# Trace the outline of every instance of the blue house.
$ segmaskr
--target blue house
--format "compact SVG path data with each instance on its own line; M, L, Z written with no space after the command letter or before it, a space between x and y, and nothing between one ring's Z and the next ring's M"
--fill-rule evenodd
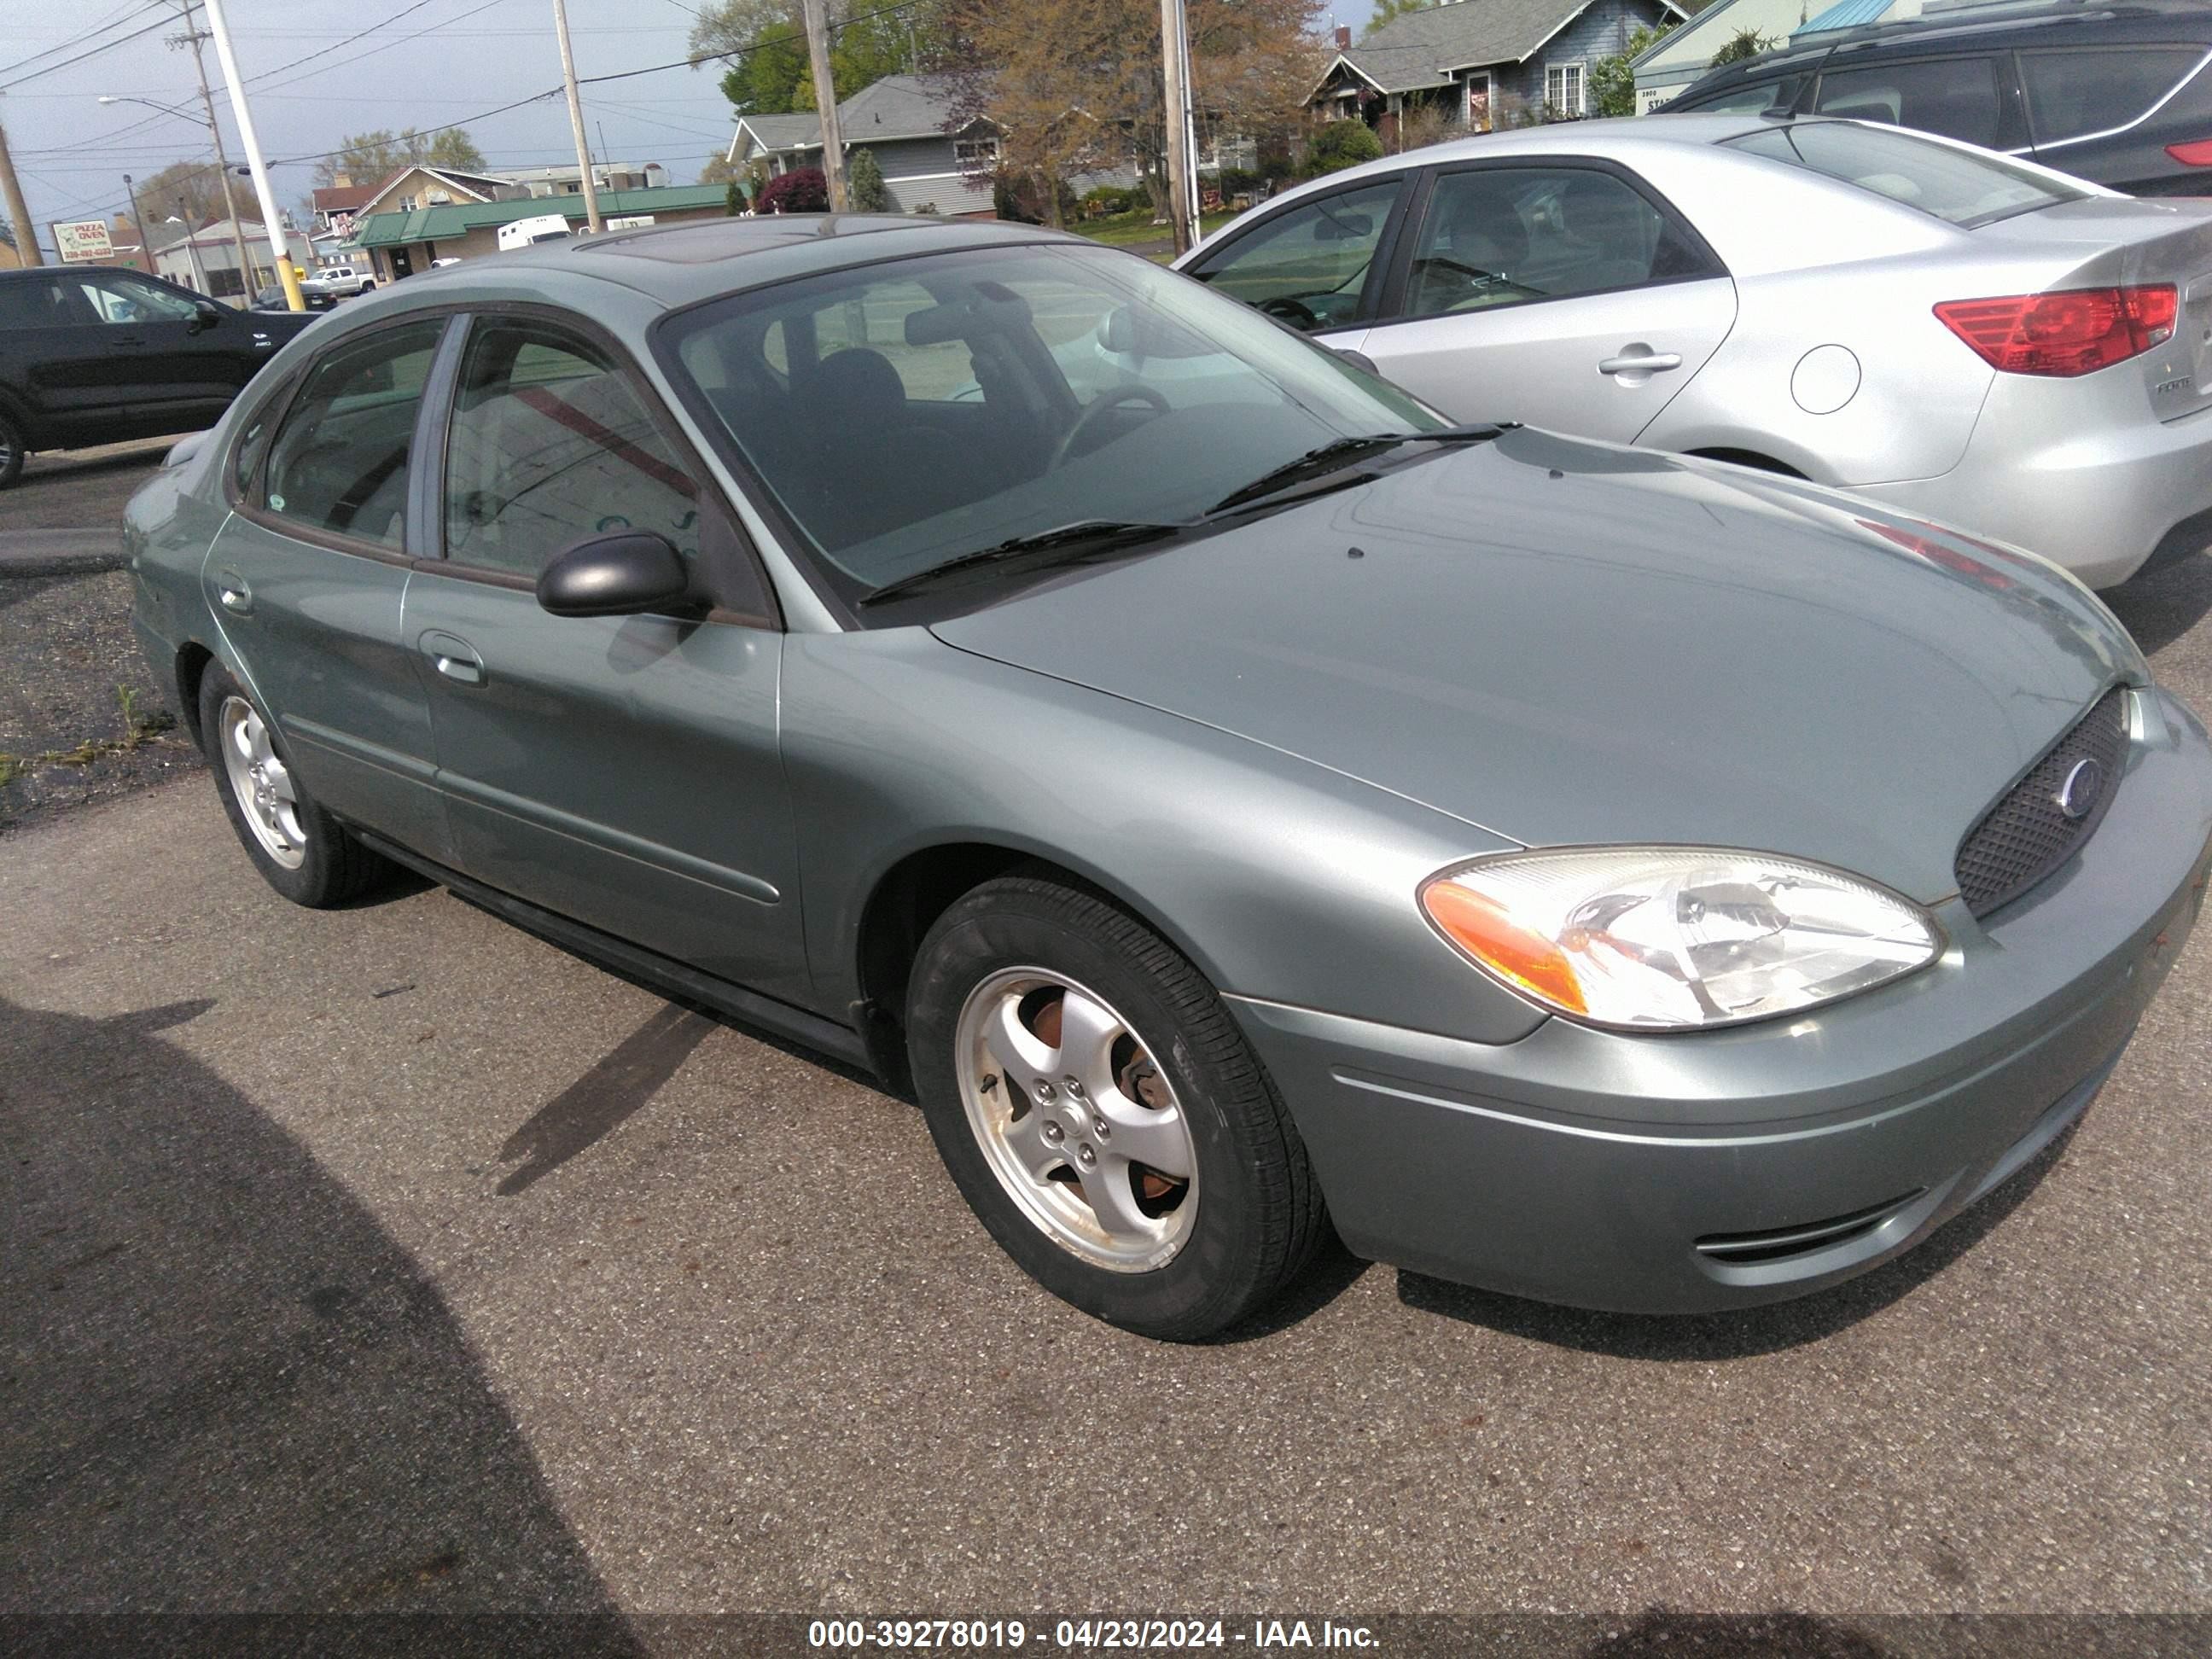
M1534 120L1581 118L1589 112L1589 70L1601 59L1622 54L1634 31L1687 18L1694 7L1672 0L1442 0L1442 3L1400 15L1354 41L1349 27L1338 28L1335 55L1307 101L1319 119L1357 117L1377 127L1389 147L1402 115L1417 106L1439 107L1450 125L1477 131Z

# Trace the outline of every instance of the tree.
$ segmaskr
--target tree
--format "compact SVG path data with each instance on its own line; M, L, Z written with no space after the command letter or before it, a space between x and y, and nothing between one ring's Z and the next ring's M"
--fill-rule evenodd
M1364 122L1354 118L1330 121L1319 127L1310 142L1305 171L1309 176L1317 176L1381 158L1385 153L1378 136Z
M1755 58L1771 49L1776 43L1761 35L1755 27L1745 27L1731 37L1711 58L1709 67L1717 68Z
M1432 0L1376 0L1373 15L1363 30L1363 36L1370 35L1399 16L1428 8Z
M872 150L864 147L854 151L848 161L848 192L853 211L878 213L890 211L890 202L885 181Z
M739 114L784 113L816 107L800 4L795 0L721 0L701 11L689 39L689 54L696 60L720 59L730 65L720 82L722 90ZM847 0L830 5L832 81L840 100L887 76L933 67L946 49L947 39L939 19L929 9L905 7L886 15L874 0Z
M1167 211L1160 9L1155 0L951 0L946 22L963 64L962 113L991 119L1000 131L1002 168L1037 179L1041 202L1056 211L1062 182L1072 173L1123 166L1134 159L1159 217ZM1220 133L1267 138L1299 125L1303 102L1327 57L1312 29L1319 8L1317 0L1189 0L1193 84L1208 125Z
M136 182L135 192L158 240L163 222L172 216L185 218L196 226L223 218L226 212L220 171L212 161L186 160L175 162ZM242 217L247 210L243 202L239 208Z
M742 169L733 165L726 152L719 152L709 159L699 174L698 182L702 185L730 183L742 176Z
M328 187L342 173L357 185L373 184L408 166L424 166L462 172L477 172L485 166L485 157L464 128L449 128L427 134L410 127L396 134L386 129L346 137L335 153L319 161L313 174L318 185Z
M1589 69L1589 113L1600 117L1632 116L1636 113L1632 61L1671 32L1674 26L1669 22L1656 28L1639 27L1632 33L1621 54L1599 60Z

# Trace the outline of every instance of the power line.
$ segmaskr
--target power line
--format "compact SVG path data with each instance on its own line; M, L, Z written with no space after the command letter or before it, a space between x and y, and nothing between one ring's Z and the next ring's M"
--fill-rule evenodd
M167 0L146 0L146 3L135 6L127 3L106 19L62 40L54 46L32 53L25 58L0 68L0 74L11 73L40 59L81 45L142 10L155 9L164 6ZM122 44L120 40L107 45Z
M173 20L166 15L151 23L58 63L47 64L13 81L0 82L0 93L98 55L138 38L169 26ZM27 59L9 67L10 70L34 60Z
M415 0L415 3L410 5L371 27L272 69L246 77L249 85L270 79L317 58L325 56L380 31L432 3L435 0ZM501 3L501 0L489 0L489 3L476 7L471 11L447 20L446 24L386 42L386 46L399 44L405 40L418 38L420 33L436 32L436 27L442 27L490 8L494 4ZM327 68L336 68L341 65L331 65Z

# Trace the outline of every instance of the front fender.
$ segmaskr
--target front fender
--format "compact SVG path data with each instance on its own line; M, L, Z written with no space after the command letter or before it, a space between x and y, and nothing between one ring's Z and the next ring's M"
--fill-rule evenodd
M1057 863L1120 899L1185 953L1220 991L1495 1043L1525 1036L1543 1017L1469 969L1428 927L1414 900L1419 882L1445 864L1513 844L1446 815L1306 762L1178 716L955 649L919 629L788 637L782 687L782 744L799 843L810 969L821 1006L843 1009L860 997L858 947L867 902L887 872L919 849L962 842L1002 847Z

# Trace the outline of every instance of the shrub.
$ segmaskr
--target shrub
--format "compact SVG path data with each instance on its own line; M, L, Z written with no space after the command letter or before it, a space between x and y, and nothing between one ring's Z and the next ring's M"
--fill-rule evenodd
M1756 58L1778 44L1765 38L1755 27L1745 27L1731 37L1711 58L1709 67L1717 68Z
M1378 137L1362 120L1346 118L1330 121L1322 125L1308 141L1305 172L1308 176L1318 176L1381 158L1385 154Z
M819 167L796 169L771 179L761 191L756 204L757 211L765 213L823 212L830 209L826 177Z
M854 154L848 169L848 191L852 210L857 212L880 213L890 210L890 201L886 185L878 164L869 149L861 148Z
M1043 183L1036 175L1001 171L994 175L994 207L999 219L1038 225L1048 222ZM1058 189L1061 222L1079 216L1079 204L1073 188L1062 179Z
M1598 60L1589 71L1589 113L1598 117L1623 117L1636 114L1636 96L1632 61L1673 31L1671 23L1656 27L1638 27L1630 35L1620 54Z
M1149 193L1141 187L1127 188L1111 185L1099 185L1084 193L1079 204L1085 218L1134 212L1141 209L1149 211L1152 204Z

